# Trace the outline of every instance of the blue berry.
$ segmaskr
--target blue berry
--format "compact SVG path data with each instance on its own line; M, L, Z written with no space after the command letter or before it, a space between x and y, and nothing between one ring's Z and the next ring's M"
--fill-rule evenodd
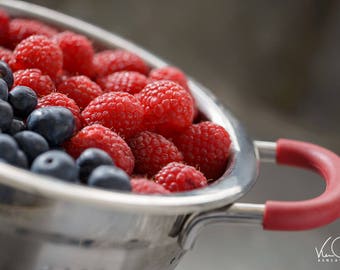
M10 136L6 134L0 134L0 159L2 159L9 163L12 163L16 161L16 154L18 150L18 146L15 140Z
M21 117L26 118L35 108L37 106L38 100L36 93L30 88L25 86L15 86L10 92L8 96L8 100L9 102L12 106L15 115Z
M31 171L36 173L50 176L55 177L68 182L77 182L78 174L77 167L74 160L67 154L61 151L56 150L52 150L44 153L38 156L33 162L31 167Z
M3 79L0 79L0 99L6 101L7 101L8 97L8 87L6 83Z
M43 153L48 151L49 150L49 146L47 141L40 134L30 131L22 131L14 135L14 138L22 151L26 154L29 163L31 164L36 157Z
M65 148L62 147L64 146L54 146L50 147L50 150L56 150L61 151L67 153L65 149Z
M86 183L88 177L92 171L96 168L101 165L114 165L114 162L113 162L111 157L104 151L100 149L96 148L88 148L80 155L76 161L76 163L79 168L79 177L82 182Z
M14 135L17 133L26 129L26 126L24 122L18 119L12 119L10 126L5 130L3 131L6 133L13 136Z
M1 61L0 62L0 78L2 78L6 83L8 87L8 89L11 89L14 81L12 70L10 68L5 62Z
M20 150L19 149L16 153L16 157L15 161L10 164L20 168L27 169L28 169L28 161L26 156L24 152Z
M50 107L45 107L34 110L29 116L27 120L27 125L28 129L40 134L48 141L51 146L59 145L72 136L75 130L75 120L73 115L70 110L63 107L49 106Z
M9 128L12 120L13 118L13 112L12 108L9 103L6 102L0 99L0 130L4 131L5 130Z
M115 190L127 191L131 191L131 185L129 177L124 171L119 168L114 166L103 165L98 167L90 174L88 181L88 185L104 189Z

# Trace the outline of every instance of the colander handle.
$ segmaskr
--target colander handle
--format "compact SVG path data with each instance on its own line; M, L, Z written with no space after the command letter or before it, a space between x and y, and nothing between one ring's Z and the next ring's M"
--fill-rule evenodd
M267 201L265 205L263 220L263 228L267 230L305 230L319 227L330 223L340 217L340 158L334 153L326 149L319 146L304 142L284 139L279 139L276 144L276 163L279 164L293 166L310 169L315 171L323 177L326 183L326 190L319 196L312 199L301 201L293 201L289 202L283 201Z
M275 162L279 164L300 167L314 170L322 176L326 183L326 188L323 194L313 199L301 201L267 201L266 204L237 203L218 209L196 214L191 216L184 225L179 236L179 242L182 248L186 250L192 248L199 231L204 227L212 223L226 222L227 223L241 223L262 225L265 230L277 230L292 231L312 229L331 223L340 217L340 158L334 153L326 149L319 146L304 142L284 139L281 139L276 142L266 142L258 141L254 143L259 152L261 161L266 162Z

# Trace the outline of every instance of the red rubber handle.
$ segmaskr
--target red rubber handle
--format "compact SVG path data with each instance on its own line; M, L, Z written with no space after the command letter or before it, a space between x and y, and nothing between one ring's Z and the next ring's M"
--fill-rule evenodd
M304 230L316 228L331 223L340 217L340 158L332 152L324 148L308 143L284 139L277 140L277 147L276 160L278 164L288 165L300 167L314 170L322 176L326 183L326 188L323 194L313 199L302 201L291 202L277 201L266 201L263 223L263 228L269 230Z

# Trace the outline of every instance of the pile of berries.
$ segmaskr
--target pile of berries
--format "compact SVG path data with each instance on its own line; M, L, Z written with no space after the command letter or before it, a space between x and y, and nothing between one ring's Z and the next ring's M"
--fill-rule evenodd
M11 19L4 10L0 11L0 161L41 174L51 176L61 180L106 189L128 191L145 194L167 194L173 192L182 192L204 187L221 176L225 172L228 160L231 141L227 132L223 127L208 121L200 121L198 112L185 75L180 69L170 66L152 69L137 55L124 50L112 50L96 51L88 37L68 31L61 32L54 28L38 21L18 18Z

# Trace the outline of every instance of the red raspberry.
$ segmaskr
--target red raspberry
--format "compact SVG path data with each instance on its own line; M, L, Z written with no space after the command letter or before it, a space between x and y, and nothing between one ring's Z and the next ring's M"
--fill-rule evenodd
M51 37L56 34L57 34L57 30L39 21L27 19L12 19L9 24L8 45L10 48L14 48L23 40L33 35L42 35L47 37Z
M58 44L61 49L63 53L63 68L68 71L74 74L82 74L91 77L93 74L93 62L94 50L91 41L84 36L69 31L65 31L54 36L53 39Z
M162 168L169 163L175 161L179 162L183 161L183 157L177 148L173 143L162 136L158 134L146 131L140 133L129 141L128 143L134 155L135 159L135 173L142 174L146 174L152 176L158 172Z
M99 96L103 93L100 87L94 82L85 76L75 76L69 78L62 82L58 85L58 92L65 94L76 101L81 110L85 108L92 100Z
M101 125L95 124L84 128L80 131L65 144L65 148L70 155L76 158L85 150L92 147L98 148L103 150L107 152L111 157L117 166L124 170L129 174L131 174L133 170L134 164L134 158L130 148L126 143L119 135L107 128Z
M68 78L72 77L69 73L68 71L64 70L63 69L61 73L58 73L57 78L55 80L55 84L58 90L59 85L61 85L61 83L65 82Z
M8 15L6 11L2 9L0 9L0 45L5 45L7 41L8 37L9 26L9 22L10 20Z
M169 194L170 192L161 185L156 183L151 180L150 180L143 178L136 178L131 180L132 190L133 193L142 194Z
M130 94L122 92L110 92L102 95L91 101L87 107L83 110L82 115L84 120L88 125L98 123L113 130L125 138L130 137L140 131L144 113L143 108L137 98Z
M169 80L174 82L180 85L189 92L189 88L187 83L187 79L184 73L179 69L175 67L170 66L166 66L166 67L159 68L151 70L149 77L152 80Z
M59 106L64 107L70 110L74 116L76 124L76 130L82 129L81 128L81 119L80 110L74 100L69 98L65 95L60 93L52 93L50 94L45 96L39 99L38 103L37 108L40 108L50 106Z
M168 166L163 167L161 171L155 176L155 182L160 184L168 190L172 192L176 192L187 191L207 186L208 182L204 175L193 167L181 163L173 162L166 165Z
M12 51L9 50L0 46L0 60L6 62L8 64L10 64L12 61L13 55Z
M226 169L231 141L228 132L223 127L211 122L203 122L191 126L180 134L173 138L175 144L183 154L185 162L192 166L198 167L208 179L216 179L220 177Z
M168 66L152 70L149 75L149 79L152 81L159 80L169 80L175 82L180 85L191 94L187 81L187 79L184 73L179 69L175 67L169 66ZM198 109L195 100L194 101L194 117L195 119L198 114Z
M55 92L55 86L53 82L49 76L47 75L43 75L41 71L38 69L27 69L25 70L20 70L15 72L14 75L14 83L13 88L14 86L18 86L20 85L29 87L36 92L37 96L40 97L47 95L53 92Z
M148 81L147 77L137 72L131 71L124 71L120 72L116 72L107 76L98 79L97 82L102 88L106 92L127 92L131 94L135 94L139 92L147 85Z
M15 60L15 65L16 69L37 68L41 70L43 74L48 74L53 80L57 77L58 72L61 72L63 60L62 52L58 45L45 36L37 35L33 35L22 41L18 44L13 53Z
M156 81L146 86L138 95L138 97L144 108L145 112L145 125L150 126L157 125L161 125L169 130L178 130L190 126L193 120L194 112L193 100L190 94L179 85L171 81L164 80L162 81Z
M41 97L49 94L56 91L56 89L54 83L48 75L43 75L41 71L38 69L26 69L24 70L19 70L15 72L14 73L14 83L13 87L21 85L29 87L33 89L39 97Z
M99 77L105 76L118 71L135 71L146 75L149 71L149 68L141 58L133 53L123 50L116 50L114 51L110 50L106 50L95 54L93 62L94 66L95 74Z

